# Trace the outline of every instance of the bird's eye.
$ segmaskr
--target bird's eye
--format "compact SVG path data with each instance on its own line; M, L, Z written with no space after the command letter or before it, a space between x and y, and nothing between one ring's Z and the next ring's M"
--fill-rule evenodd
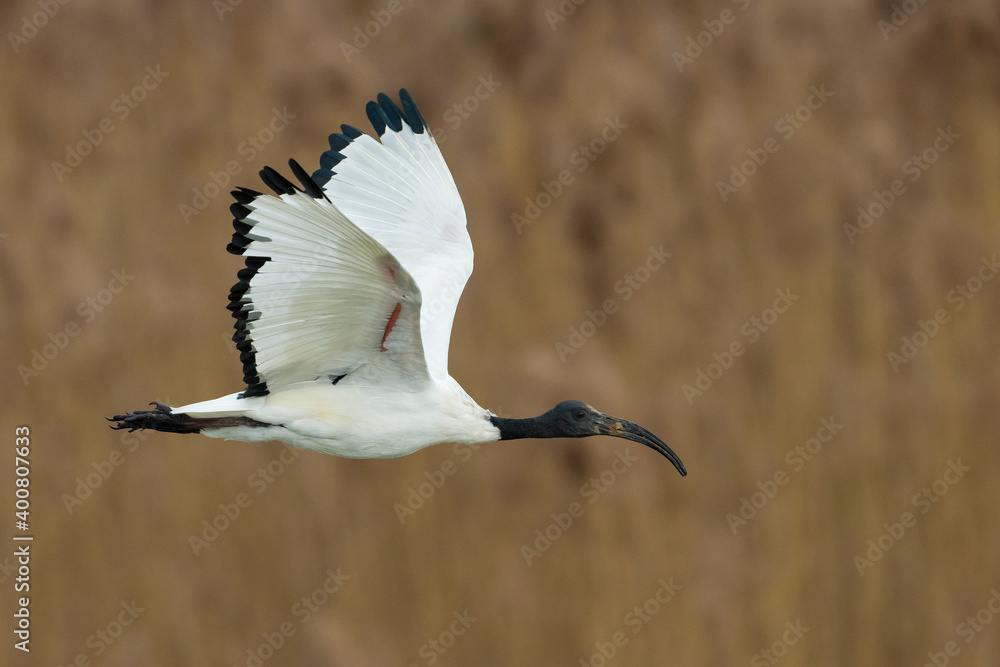
M582 408L579 408L574 411L573 415L575 419L581 421L585 419L587 415L586 411Z

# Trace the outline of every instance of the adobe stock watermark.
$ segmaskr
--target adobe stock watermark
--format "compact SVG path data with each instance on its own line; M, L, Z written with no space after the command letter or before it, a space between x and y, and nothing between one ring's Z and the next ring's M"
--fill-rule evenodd
M624 614L621 624L630 631L633 636L646 627L676 596L682 590L682 586L674 583L673 576L667 579L661 578L657 581L658 587L650 597ZM598 641L594 643L595 651L586 658L580 658L577 664L580 667L606 667L622 648L628 645L630 637L624 629L618 629L609 636L606 641Z
M371 44L373 40L379 37L383 31L405 8L404 0L388 0L382 9L373 9L369 13L373 20L355 26L352 34L353 38L351 42L341 41L339 47L348 65L354 57L358 55Z
M36 36L38 32L47 26L50 20L56 16L62 7L68 4L71 0L39 0L36 4L39 9L21 17L17 32L9 31L7 37L15 54L19 53L20 49Z
M764 309L759 316L754 316L743 323L739 329L740 334L746 339L745 343L739 337L719 352L713 353L713 361L703 368L699 367L696 371L694 384L683 384L682 392L689 405L693 405L695 398L700 397L713 386L733 364L737 358L743 355L749 346L757 342L777 321L779 315L785 313L801 297L792 293L790 288L776 290L777 297L770 307Z
M983 256L977 271L963 283L957 284L945 297L946 303L950 305L950 313L948 307L941 307L935 310L932 316L926 320L917 320L917 327L911 335L901 337L901 345L898 352L894 351L887 352L887 360L893 371L898 373L901 367L910 363L923 348L941 331L943 326L951 321L953 314L962 310L982 289L985 283L991 281L1000 270L1000 263L997 259L997 255L993 254L990 258Z
M953 131L950 125L946 128L937 127L937 135L932 144L919 153L913 155L903 163L900 169L900 177L893 180L886 190L874 190L873 200L857 209L858 214L856 224L844 223L843 228L849 242L853 245L856 239L861 236L873 226L876 221L880 220L899 198L907 192L907 182L915 184L937 162L941 155L949 150L961 136ZM904 182L903 176L908 177Z
M645 260L631 272L626 274L613 285L613 292L621 297L608 297L594 310L586 310L584 319L577 325L570 326L568 330L569 335L565 342L561 340L555 343L555 350L561 362L565 363L568 357L579 351L608 321L610 317L618 312L621 304L629 301L650 279L653 274L662 268L673 254L664 252L662 244L657 247L650 246Z
M797 644L809 629L798 618L795 622L789 621L785 624L785 629L780 638L769 647L760 651L751 658L751 667L765 667L775 664L788 653L789 649Z
M785 114L774 123L774 128L779 137L771 136L764 140L759 147L746 149L747 158L738 165L731 165L728 180L717 180L716 186L722 201L725 202L753 177L781 147L782 140L788 142L813 116L814 112L819 111L834 94L826 88L825 83L817 87L811 85L807 99L793 111Z
M747 496L742 497L735 511L726 514L725 518L734 536L751 520L778 494L779 490L790 482L792 476L801 471L845 426L837 422L835 417L820 419L820 425L814 436L807 439L804 444L788 450L784 458L785 463L790 467L790 472L780 466L770 478L756 483L758 490Z
M586 507L582 501L574 501L569 503L565 511L551 514L552 522L534 532L534 541L530 544L522 544L519 551L529 567L553 546L573 525L575 521L584 515ZM580 487L579 495L586 500L586 505L592 505L617 482L620 477L626 473L639 458L631 454L630 449L626 447L615 452L615 457L611 465L589 480Z
M71 340L79 336L85 326L94 321L129 284L135 278L123 267L119 270L113 270L106 287L80 302L75 310L79 317L70 320L57 330L47 335L47 342L43 343L40 348L33 348L29 353L27 363L19 363L16 370L24 386L28 386L32 379L39 376L68 346Z
M474 90L460 101L454 104L443 113L442 119L448 126L450 130L455 131L474 113L480 108L481 103L489 99L502 84L494 79L494 75L491 73L485 76L481 75L477 79L477 84ZM430 128L435 141L439 146L444 144L448 137L447 132L442 127Z
M911 17L915 15L927 0L902 0L902 2L896 2L891 5L892 10L888 20L883 19L879 19L876 24L884 40L888 41L893 34L898 33Z
M113 100L110 105L111 116L104 116L94 128L82 130L83 138L72 146L66 145L64 162L53 161L51 165L58 182L62 182L65 177L82 164L84 159L93 153L96 147L102 144L105 138L117 129L116 122L124 122L141 103L147 99L149 93L157 89L162 81L171 74L161 70L161 65L147 66L146 73L136 85Z
M866 551L853 557L853 562L860 576L865 576L866 572L902 539L908 531L915 526L919 517L930 512L936 504L940 502L950 489L970 471L970 467L962 465L961 457L954 461L948 460L946 469L941 477L912 496L911 503L914 509L919 510L919 515L905 510L896 521L882 523L883 532L866 542Z
M418 648L417 654L426 666L434 665L469 629L478 619L471 615L470 611L467 609L462 612L455 611L452 615L453 619L446 628L435 637L428 640ZM420 667L420 663L410 663L408 667Z
M119 605L120 609L112 619L89 635L85 641L85 646L90 651L80 651L67 665L83 666L85 667L91 664L92 659L101 657L123 635L127 628L131 627L139 617L147 608L138 606L137 600L133 599L129 602L123 601Z
M287 469L293 463L301 456L303 450L284 444L279 455L266 465L259 468L248 476L247 485L254 495L247 491L238 492L232 501L218 504L219 512L209 519L202 520L200 534L191 533L188 537L188 544L195 557L199 557L206 549L218 540L221 534L228 530L252 503L255 497L264 493Z
M276 136L287 128L290 120L296 119L296 115L289 112L286 105L280 110L273 107L272 115L267 124L253 134L246 137L237 147L236 154L244 159L242 163L237 159L230 159L219 170L210 170L204 183L192 189L192 196L190 200L179 203L178 211L186 224L207 208L212 200L228 190L233 178L243 173L244 166L253 162L266 146L273 142Z
M60 497L66 511L71 515L105 483L126 461L128 455L134 453L150 436L152 432L145 430L139 430L135 432L123 431L120 437L122 448L111 449L105 457L92 461L89 469L75 478L72 492L63 492Z
M12 564L11 557L9 554L4 556L3 561L0 565L0 584L6 583L8 581L13 579L15 575L19 575L19 565L16 561Z
M673 51L673 60L679 72L683 72L684 66L691 65L722 35L726 28L736 20L737 14L734 10L727 8L721 11L717 18L701 21L705 29L692 36L687 36L684 51ZM731 0L740 12L745 11L751 4L752 0Z
M556 30L560 24L565 23L568 18L573 15L578 7L584 4L587 0L559 0L555 9L546 9L544 16L552 31Z
M397 502L392 507L401 524L405 524L406 520L413 516L428 503L445 484L447 480L458 472L460 465L469 461L476 452L481 449L481 444L463 444L459 443L452 446L452 452L455 458L449 458L444 461L437 470L423 472L425 479L415 486L409 486L404 503Z
M974 615L970 614L955 627L955 634L964 640L965 645L971 644L992 622L996 616L1000 616L1000 592L997 588L993 588L987 601ZM962 646L955 640L949 640L942 646L940 651L927 652L928 660L922 667L946 667L952 663L951 659L960 656Z
M215 11L220 22L224 22L228 14L234 12L236 8L243 4L244 0L212 0L212 6Z
M294 603L290 610L290 615L298 622L298 626L291 620L282 621L272 630L261 633L262 642L255 647L247 648L243 658L237 665L248 667L260 667L275 656L290 638L329 602L332 597L339 592L351 577L341 572L341 567L335 569L327 569L325 573L326 577L315 589Z
M569 169L562 169L553 181L540 181L541 188L534 197L525 197L525 207L521 213L511 213L511 221L519 235L523 233L524 228L534 223L547 208L575 182L575 174ZM575 169L577 174L582 174L612 144L617 140L629 125L621 121L619 115L613 119L607 117L600 133L586 144L582 144L569 155L569 162Z

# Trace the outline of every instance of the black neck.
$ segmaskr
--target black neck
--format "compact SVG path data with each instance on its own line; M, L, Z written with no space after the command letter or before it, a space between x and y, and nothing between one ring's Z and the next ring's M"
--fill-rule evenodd
M491 416L490 421L500 432L500 440L506 440L530 438L546 438L557 437L550 425L537 418L514 419Z

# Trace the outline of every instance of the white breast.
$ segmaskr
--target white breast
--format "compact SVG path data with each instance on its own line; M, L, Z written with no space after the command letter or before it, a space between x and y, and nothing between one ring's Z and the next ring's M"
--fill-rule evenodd
M390 458L406 455L428 446L441 443L484 443L499 440L499 432L489 420L491 413L477 405L453 378L447 376L443 381L430 380L420 391L381 386L357 384L304 383L288 387L264 397L262 407L246 415L254 419L281 426L254 429L249 427L206 429L202 433L211 437L246 440L280 440L296 446L348 458Z

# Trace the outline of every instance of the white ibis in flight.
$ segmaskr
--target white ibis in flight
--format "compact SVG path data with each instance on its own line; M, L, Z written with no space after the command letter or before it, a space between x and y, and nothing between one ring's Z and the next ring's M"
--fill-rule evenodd
M173 408L154 402L155 409L110 417L115 429L147 429L247 441L282 441L304 448L350 458L396 458L438 443L486 443L500 440L607 435L638 442L666 456L683 476L687 472L681 460L661 439L635 423L601 413L582 401L564 401L538 417L523 419L502 418L479 406L447 372L449 341L458 300L473 269L473 250L459 193L432 134L408 91L400 90L401 107L385 94L367 105L367 114L381 141L347 125L329 137L330 149L321 155L320 168L310 176L294 159L289 166L300 187L267 166L259 174L275 196L242 187L232 192L235 234L226 250L247 259L229 296L229 308L236 320L234 340L241 354L246 390L216 399Z

